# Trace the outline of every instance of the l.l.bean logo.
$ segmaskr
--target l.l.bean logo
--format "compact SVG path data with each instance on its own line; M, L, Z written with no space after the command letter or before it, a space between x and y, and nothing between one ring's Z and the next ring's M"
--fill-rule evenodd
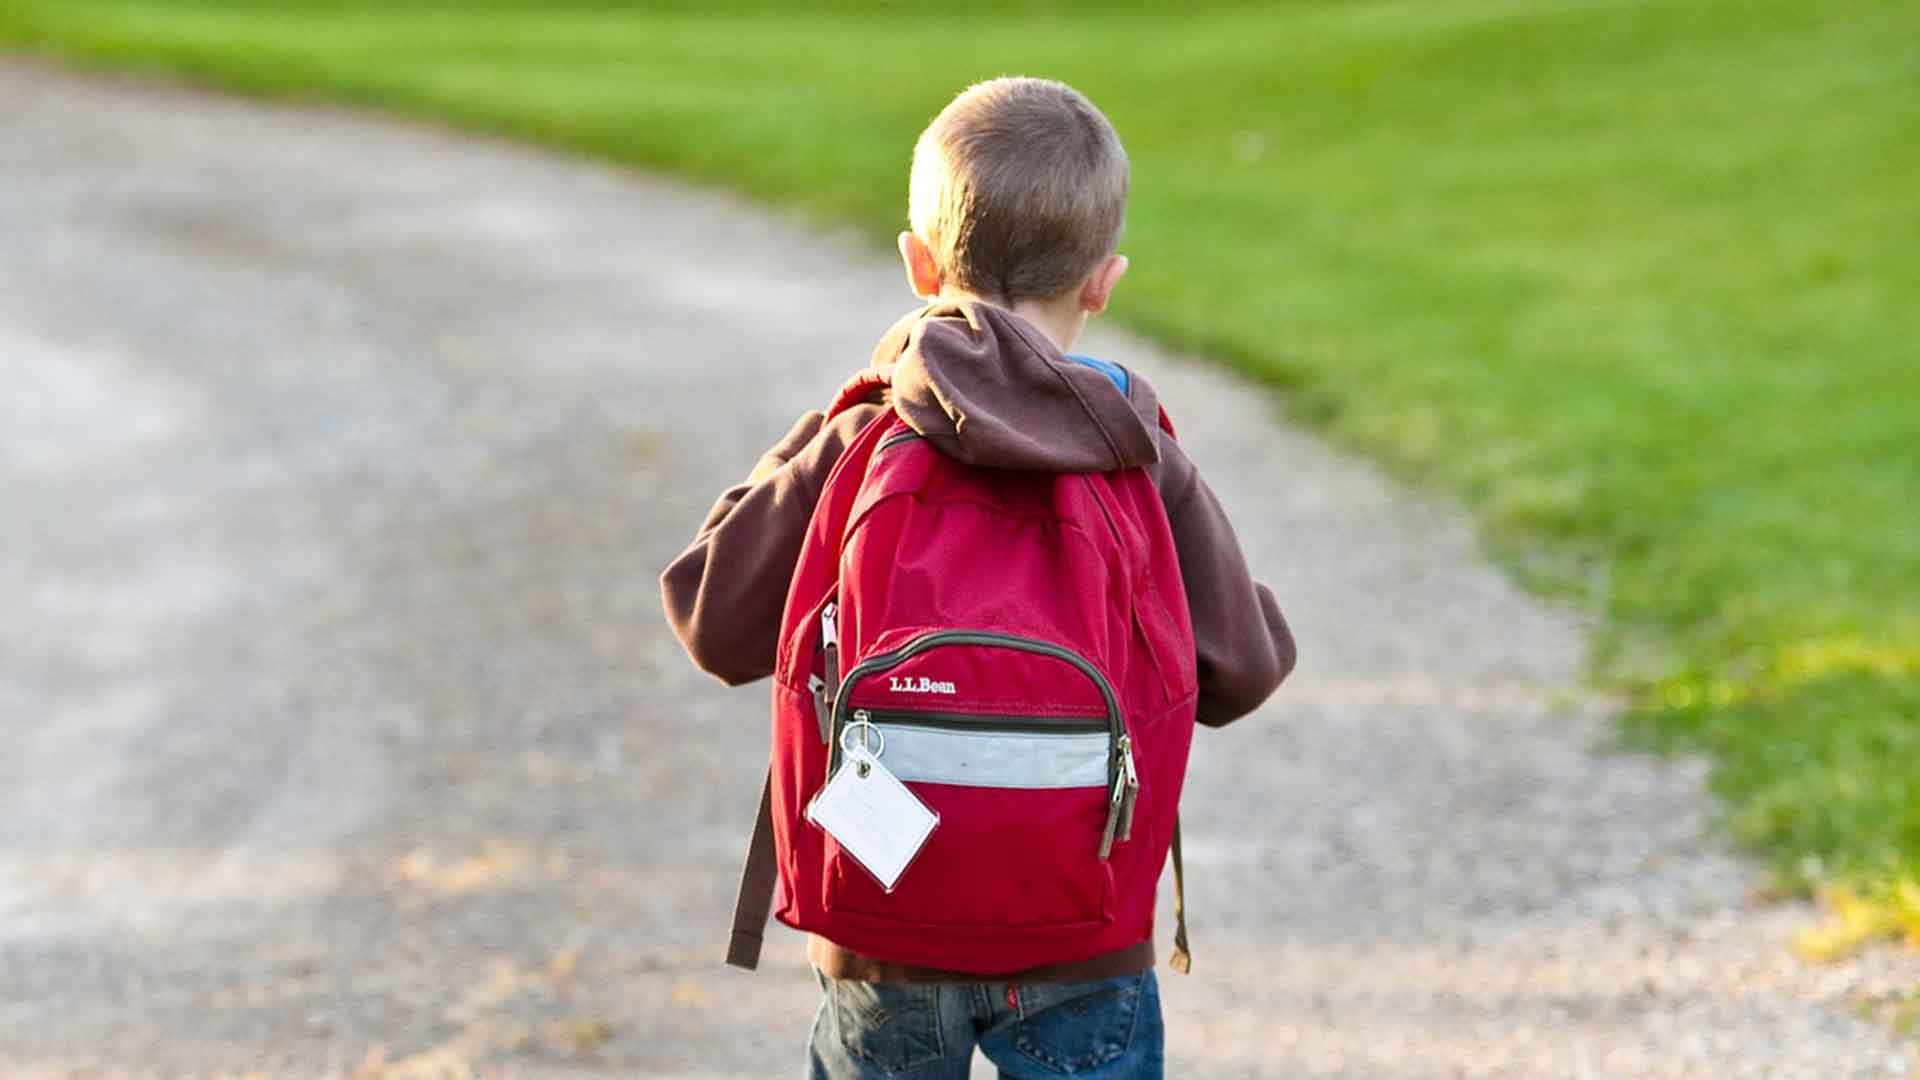
M912 693L953 695L957 693L954 682L934 680L924 676L903 678L898 676L889 676L889 691L899 693Z

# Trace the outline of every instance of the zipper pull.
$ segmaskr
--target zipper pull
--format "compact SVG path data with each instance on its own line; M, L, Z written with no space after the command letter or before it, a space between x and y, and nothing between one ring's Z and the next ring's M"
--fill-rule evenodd
M1122 797L1119 814L1118 837L1121 841L1130 841L1135 807L1140 785L1129 737L1123 735L1120 740L1123 776Z
M1114 744L1114 754L1117 759L1107 815L1098 854L1101 859L1108 858L1117 835L1122 832L1121 825L1123 817L1131 818L1131 809L1128 797L1130 782L1128 778L1131 766L1130 738L1122 733Z
M1123 785L1116 783L1109 804L1109 808L1097 856L1103 860L1109 858L1116 836L1123 798Z
M821 737L823 742L829 741L831 737L831 716L826 697L826 681L818 674L809 674L808 687L812 694Z
M821 640L824 676L816 693L816 704L823 743L832 741L832 716L839 683L839 667L837 621L837 601L828 600L821 611Z

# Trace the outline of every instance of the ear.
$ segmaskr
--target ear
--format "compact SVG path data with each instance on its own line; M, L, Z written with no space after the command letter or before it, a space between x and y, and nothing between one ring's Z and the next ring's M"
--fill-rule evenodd
M1106 308L1115 287L1131 263L1125 256L1115 254L1106 258L1084 282L1079 292L1078 305L1080 310L1089 314L1098 314Z
M902 231L898 237L898 245L910 287L916 296L923 298L931 298L939 295L942 283L937 264L929 247L921 238L911 231Z

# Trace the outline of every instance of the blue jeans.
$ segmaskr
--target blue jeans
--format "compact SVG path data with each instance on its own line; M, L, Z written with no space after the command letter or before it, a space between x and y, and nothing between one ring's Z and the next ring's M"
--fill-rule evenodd
M1133 975L1077 984L1010 984L1002 982L938 984L881 984L829 979L816 973L824 994L809 1040L809 1080L966 1080L976 1044L1005 1080L1073 1077L1082 1080L1160 1080L1164 1066L1164 1034L1155 975L1149 970Z

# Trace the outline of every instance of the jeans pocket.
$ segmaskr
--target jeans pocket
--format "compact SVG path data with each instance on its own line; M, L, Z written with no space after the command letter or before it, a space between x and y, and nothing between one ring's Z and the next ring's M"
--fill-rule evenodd
M835 1027L844 1048L853 1056L887 1073L903 1072L939 1059L943 1053L939 1027L937 986L880 984L851 980L828 980Z
M1013 1032L1013 1044L1021 1054L1056 1073L1069 1075L1109 1064L1127 1052L1133 1040L1146 972L1079 984L1029 984L1018 987L1019 1017Z

